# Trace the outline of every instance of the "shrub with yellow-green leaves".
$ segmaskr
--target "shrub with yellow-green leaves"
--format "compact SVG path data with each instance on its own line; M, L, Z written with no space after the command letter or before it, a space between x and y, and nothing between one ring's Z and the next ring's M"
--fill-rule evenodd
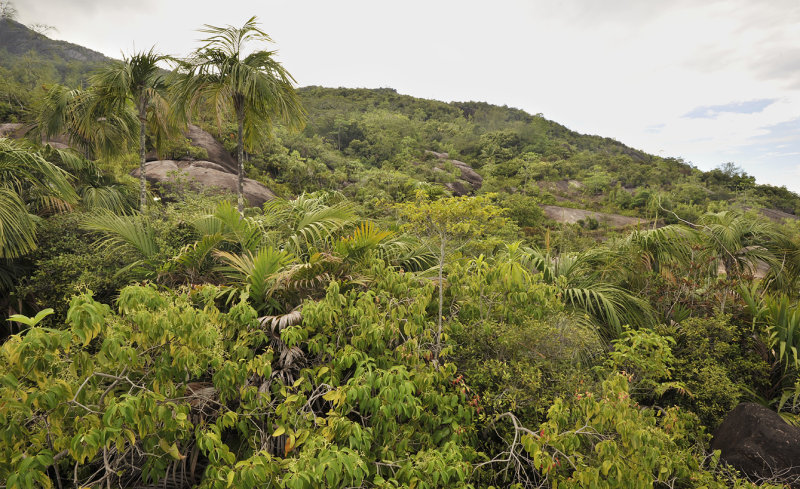
M212 488L253 487L315 488L320 487L466 487L472 470L473 411L460 384L453 382L455 370L450 364L432 368L430 350L435 326L425 313L434 292L432 283L376 265L371 272L375 278L369 289L331 283L323 300L304 302L301 313L275 325L268 317L260 320L245 299L221 308L219 288L208 286L172 291L150 286L131 286L122 290L115 309L95 301L89 293L73 298L64 329L47 329L36 324L3 344L0 352L0 474L10 488L148 485L164 483Z
M542 424L538 432L530 431L521 434L520 443L523 447L519 456L540 479L552 487L575 488L606 488L703 487L708 488L757 487L749 483L733 478L723 471L717 470L718 454L706 454L696 442L702 436L697 418L677 408L650 408L638 405L629 394L630 377L620 374L612 374L603 383L599 392L577 392L572 399L557 399L549 410L547 421Z

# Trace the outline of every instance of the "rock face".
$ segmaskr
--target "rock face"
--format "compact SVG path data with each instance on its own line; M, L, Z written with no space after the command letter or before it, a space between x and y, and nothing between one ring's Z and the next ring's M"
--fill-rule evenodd
M793 488L800 488L800 429L788 424L776 413L760 405L753 403L742 403L732 410L715 432L711 448L721 450L721 460L755 480L777 476L786 481L792 483Z
M0 126L0 137L15 139L20 139L24 137L31 127L21 123L2 123ZM52 138L42 138L41 143L44 144L48 144L54 148L59 149L67 149L70 147L67 139L64 135Z
M551 205L541 205L542 210L548 218L561 223L575 224L580 220L586 220L590 218L596 219L600 223L616 228L639 225L648 225L653 224L647 221L648 220L626 216L585 210Z
M175 190L179 189L182 184L193 190L205 190L236 194L237 188L237 175L226 172L222 166L216 163L208 161L185 161L162 160L145 163L145 178L152 183L170 187ZM276 196L265 186L254 180L245 178L243 191L244 195L250 206L259 206ZM138 168L130 173L138 178L139 174Z
M466 163L456 160L449 160L454 166L460 170L461 174L461 179L467 181L477 191L482 185L482 176L477 173L474 169Z
M205 149L208 154L208 160L217 164L223 167L225 171L236 174L238 171L237 163L234 157L209 133L195 125L189 124L186 133L186 137L191 140L192 145Z
M23 124L19 123L2 123L0 126L0 137L13 138L20 138L24 136Z
M460 171L460 175L455 182L445 184L446 187L457 196L465 195L473 192L479 189L482 185L482 177L470 166L466 163L457 160L449 159L449 154L430 151L425 152L434 156L439 159L441 163L450 163ZM441 170L440 166L438 169Z
M238 169L236 159L225 149L223 145L219 142L209 133L195 125L189 124L183 135L190 140L192 145L206 150L208 157L208 161L218 164L223 172L236 174ZM158 161L159 157L155 150L150 150L146 156L146 161Z

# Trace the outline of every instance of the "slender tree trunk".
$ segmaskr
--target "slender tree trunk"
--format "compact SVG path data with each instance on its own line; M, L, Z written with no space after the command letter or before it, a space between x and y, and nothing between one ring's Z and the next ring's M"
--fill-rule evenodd
M244 112L242 108L237 108L238 135L237 144L238 181L237 188L237 207L241 217L243 215L244 208L243 185L244 178L243 159L243 130Z
M441 350L441 338L443 326L443 269L445 257L445 248L446 240L444 236L441 237L439 262L438 279L439 298L438 307L438 326L435 341L435 349L436 347L435 357L438 365L438 361Z
M139 147L140 163L140 210L143 214L146 210L146 189L145 166L146 159L145 156L145 118L140 114L140 128L139 141L140 149Z

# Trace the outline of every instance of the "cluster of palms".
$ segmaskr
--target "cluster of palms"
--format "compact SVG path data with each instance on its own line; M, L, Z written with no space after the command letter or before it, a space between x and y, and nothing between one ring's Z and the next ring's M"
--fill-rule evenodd
M293 89L293 78L274 58L275 52L261 50L246 54L246 44L254 41L271 42L269 36L260 29L254 16L240 28L207 26L200 31L210 35L202 46L184 60L160 54L151 50L134 54L110 65L89 78L90 86L84 90L55 86L47 94L39 111L36 126L42 136L67 135L71 144L84 151L88 157L98 154L110 154L126 150L132 142L137 141L140 164L140 210L144 211L147 204L145 172L146 136L149 132L156 147L161 147L185 125L189 117L201 108L209 108L214 111L219 123L229 118L237 122L238 210L243 213L243 151L258 146L268 135L273 121L281 121L292 126L301 125L306 115ZM177 66L170 74L161 67L161 63L172 63Z
M221 295L232 299L243 292L253 307L260 313L283 314L292 311L302 300L322 293L332 280L357 284L363 280L359 272L375 258L391 265L410 270L427 269L433 265L433 257L412 238L379 228L372 222L359 220L351 204L332 194L310 195L302 195L293 200L276 199L268 203L264 214L242 217L230 203L223 202L197 215L189 222L191 238L178 253L172 256L162 250L151 222L144 215L116 215L110 212L90 214L84 221L85 228L102 236L98 245L124 258L129 263L117 273L130 273L134 278L151 280L170 286L214 283L221 287Z
M65 210L81 202L88 208L105 208L119 213L130 210L129 194L123 186L107 180L90 160L96 157L124 153L138 142L140 168L139 209L144 212L147 205L145 161L145 143L148 130L157 149L177 133L192 115L203 108L212 108L219 122L230 116L238 123L238 212L243 214L243 149L257 146L268 134L273 120L297 126L303 122L305 113L293 89L291 76L273 57L274 51L245 52L245 45L252 41L271 41L252 17L241 28L207 26L201 31L211 35L188 59L177 59L150 51L136 53L112 64L90 77L88 89L77 89L56 85L49 89L37 107L32 134L38 137L66 137L70 145L83 154L84 158L50 148L38 149L31 145L0 138L0 262L3 282L10 281L11 260L29 253L36 247L36 216L55 210ZM158 65L163 62L175 62L177 68L169 74Z
M548 250L524 247L519 243L510 244L494 258L493 267L510 277L520 274L530 277L538 274L542 281L557 287L562 300L567 307L589 318L604 338L611 339L618 337L624 326L647 326L660 322L680 321L692 314L713 314L715 310L725 312L726 303L744 304L742 293L743 287L755 287L763 294L796 292L800 286L800 249L776 226L759 217L735 211L724 211L717 213L707 213L696 223L677 224L654 229L633 231L626 236L585 251L555 254Z

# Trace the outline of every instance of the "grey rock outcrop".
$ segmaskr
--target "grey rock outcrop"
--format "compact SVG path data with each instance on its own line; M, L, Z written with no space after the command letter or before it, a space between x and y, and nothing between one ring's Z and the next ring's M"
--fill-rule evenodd
M457 160L450 159L448 153L443 153L431 151L426 151L426 153L435 156L439 161L439 165L433 169L443 171L442 168L446 163L450 163L459 171L459 175L454 182L444 184L453 194L459 196L469 194L481 188L483 179L471 166L464 162Z
M207 161L215 163L219 165L222 171L235 174L237 173L238 167L236 160L224 147L220 142L215 139L212 135L198 126L189 124L183 135L189 139L192 145L204 149L208 153ZM146 156L146 161L160 161L159 156L155 150L150 150Z
M206 191L236 194L237 188L237 175L225 171L222 166L216 163L208 161L186 161L161 160L145 163L145 177L149 182L169 188L174 191L178 191L184 186L196 191ZM275 197L274 193L261 183L254 180L245 178L243 189L244 196L250 206L259 206ZM138 168L130 173L138 178L139 174Z
M31 126L20 123L0 123L0 137L3 137L13 139L20 139L25 137ZM57 136L59 137L47 138L42 138L41 143L44 144L48 144L54 148L59 149L67 149L70 147L67 138L64 136Z
M774 411L755 403L741 403L729 413L715 432L711 445L712 449L721 451L721 460L755 481L777 477L790 484L794 488L800 488L800 428L789 425Z
M191 141L192 145L205 149L208 154L208 160L221 166L226 171L234 174L238 172L238 167L235 158L225 149L223 145L219 142L209 133L195 125L189 123L186 133L186 137Z

